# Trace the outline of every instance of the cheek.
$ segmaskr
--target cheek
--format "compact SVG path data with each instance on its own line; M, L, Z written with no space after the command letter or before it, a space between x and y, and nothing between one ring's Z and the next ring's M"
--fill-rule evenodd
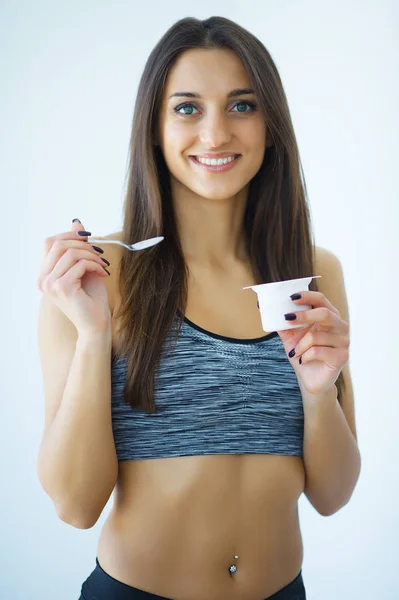
M263 120L258 120L254 120L243 129L241 138L244 143L248 144L248 148L250 148L256 151L260 150L264 148L266 144L266 128L265 124Z
M171 120L171 121L166 122L163 131L164 140L168 143L167 144L171 143L174 145L182 145L183 140L189 139L193 136L194 132L194 128L188 126L188 125L178 121Z
M170 158L171 161L175 161L179 159L179 156L193 145L193 139L195 139L195 135L191 129L186 126L184 126L180 123L172 123L165 124L162 133L162 147L165 158Z

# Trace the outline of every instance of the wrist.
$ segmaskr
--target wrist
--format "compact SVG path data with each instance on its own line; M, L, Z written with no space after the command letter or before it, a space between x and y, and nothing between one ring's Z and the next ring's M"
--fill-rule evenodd
M301 388L301 391L303 402L312 405L312 404L329 403L335 403L338 398L338 391L335 383L330 389L322 393L313 394Z
M102 330L94 330L78 331L77 345L82 346L91 346L95 347L112 345L112 330L110 325L109 328Z

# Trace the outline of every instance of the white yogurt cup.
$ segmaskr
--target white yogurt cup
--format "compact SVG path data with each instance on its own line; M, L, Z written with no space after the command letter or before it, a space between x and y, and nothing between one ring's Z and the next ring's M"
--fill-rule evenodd
M320 276L300 278L245 287L243 289L253 289L257 294L263 330L267 332L281 331L303 327L308 325L302 324L296 324L295 321L288 321L284 318L284 314L312 309L310 305L300 305L291 300L290 295L308 289L312 279L322 277Z

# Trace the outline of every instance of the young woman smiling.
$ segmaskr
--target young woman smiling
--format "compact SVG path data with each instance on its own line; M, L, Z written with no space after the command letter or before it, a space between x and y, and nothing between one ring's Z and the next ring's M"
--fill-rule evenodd
M38 325L46 398L46 421L38 462L39 478L62 520L77 528L93 528L114 490L114 504L101 532L94 569L81 586L82 600L172 599L177 600L298 600L306 597L302 573L303 551L297 501L303 492L321 515L333 515L349 501L360 473L349 359L349 316L341 265L333 254L314 245L297 144L282 83L270 54L256 37L226 18L214 17L203 21L185 17L168 30L151 53L140 82L134 116L123 230L104 237L132 243L162 234L164 242L138 253L103 243L111 264L104 273L101 245L93 247L83 224L74 219L71 230L48 238L38 285L44 294ZM295 302L313 307L292 315L304 328L266 332L262 328L254 294L242 288L249 285L322 274Z

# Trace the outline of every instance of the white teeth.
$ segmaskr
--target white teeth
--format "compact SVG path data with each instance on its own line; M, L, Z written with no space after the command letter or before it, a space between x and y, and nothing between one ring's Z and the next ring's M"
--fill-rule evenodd
M234 160L236 156L229 156L231 157L227 157L218 159L203 158L199 157L195 157L197 161L203 164L215 166L226 164Z

